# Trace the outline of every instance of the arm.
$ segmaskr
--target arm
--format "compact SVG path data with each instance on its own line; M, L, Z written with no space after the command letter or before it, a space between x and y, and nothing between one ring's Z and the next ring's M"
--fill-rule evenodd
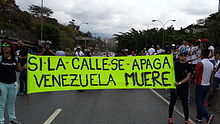
M50 49L49 48L49 52L55 56L56 54L54 50Z
M47 49L43 49L42 52L39 53L39 55L43 55L46 50Z
M17 63L16 68L18 72L21 72L22 70L21 64L19 63Z
M184 83L188 83L189 80L191 76L191 72L189 72L185 78L179 82L177 82L176 81L175 86L177 86Z
M198 78L199 74L200 71L201 73L203 66L201 62L200 62L198 63L197 64L195 69L195 73L193 79L193 80L196 80ZM197 81L195 81L195 82L196 82Z
M214 50L209 51L211 52L211 55L207 58L212 58L214 55Z
M27 59L27 56L19 56L19 59Z

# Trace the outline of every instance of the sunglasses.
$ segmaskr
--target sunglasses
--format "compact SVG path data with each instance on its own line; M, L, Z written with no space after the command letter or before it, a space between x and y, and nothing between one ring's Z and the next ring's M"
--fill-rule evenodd
M10 47L12 45L6 44L1 45L4 47Z

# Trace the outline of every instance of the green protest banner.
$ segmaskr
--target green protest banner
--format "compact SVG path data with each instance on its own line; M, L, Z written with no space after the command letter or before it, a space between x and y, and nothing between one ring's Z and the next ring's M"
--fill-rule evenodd
M80 90L103 89L168 89L175 88L174 83L175 83L173 59L172 55L141 56L123 57L88 57L48 56L44 56L28 55L28 85L27 90L28 94L42 92L56 91L73 90Z

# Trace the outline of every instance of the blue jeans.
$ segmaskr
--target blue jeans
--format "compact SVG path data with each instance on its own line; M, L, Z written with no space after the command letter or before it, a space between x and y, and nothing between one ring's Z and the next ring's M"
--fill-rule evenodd
M24 93L27 94L27 70L22 70L24 71L20 72L19 80L20 84L20 93Z
M210 88L210 86L204 86L196 85L196 91L195 95L196 99L195 97L196 102L197 112L197 118L202 120L203 117L207 119L207 121L210 115L207 110L205 106L204 105L205 99Z
M220 82L220 78L215 77L214 80L214 89L218 89L219 87Z
M15 102L18 90L18 86L17 82L16 82L12 84L8 84L0 82L0 88L1 92L0 97L0 124L4 124L4 114L5 106L7 106L7 110L9 117L10 122L11 120L15 120L16 119L15 112Z

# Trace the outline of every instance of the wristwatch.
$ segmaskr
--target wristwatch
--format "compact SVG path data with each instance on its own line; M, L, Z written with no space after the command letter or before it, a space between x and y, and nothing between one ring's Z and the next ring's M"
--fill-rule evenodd
M183 84L181 83L183 82L178 82L179 85Z

